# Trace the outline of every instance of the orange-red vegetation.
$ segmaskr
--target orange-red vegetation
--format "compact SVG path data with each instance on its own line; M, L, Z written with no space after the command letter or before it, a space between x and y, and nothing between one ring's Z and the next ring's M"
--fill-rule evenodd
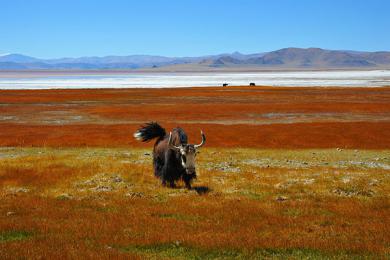
M277 258L281 259L356 258L388 258L390 254L390 179L390 88L329 88L212 87L206 88L171 89L35 90L0 90L0 259L38 259L121 258L236 259ZM158 120L168 130L176 126L182 126L189 135L190 142L200 142L200 128L206 133L207 143L197 157L197 171L199 175L191 191L185 190L180 182L177 189L164 188L152 174L151 143L145 144L135 141L132 135L141 123Z
M190 141L194 143L200 142L200 128L206 133L208 147L247 147L270 148L329 148L333 147L373 149L385 149L390 147L390 122L359 122L339 123L331 122L329 123L309 123L258 125L231 125L209 124L178 124L168 123L163 125L169 131L172 127L180 126L184 128L189 135ZM121 147L131 146L136 147L150 147L150 144L143 144L135 140L132 135L142 123L113 125L100 124L78 125L35 125L1 124L0 146L49 146L58 147L62 146L71 147L88 146ZM153 119L144 119L145 122Z
M156 257L164 257L170 249L179 257L184 255L181 251L191 249L195 256L202 253L222 257L225 250L231 250L243 258L252 258L266 250L274 250L274 258L305 257L316 258L328 255L385 257L389 252L389 181L387 166L390 162L389 151L316 150L204 149L198 156L199 179L193 185L198 190L186 191L180 183L178 189L163 188L151 173L151 157L144 153L150 149L102 148L10 148L1 151L0 168L0 199L0 258L77 258L98 257L102 258L138 256L151 257L150 247L155 250ZM298 250L309 250L300 255L295 255Z
M0 90L0 146L141 146L132 138L132 134L142 122L157 121L168 129L180 125L188 131L192 139L199 140L198 132L201 127L208 136L208 145L216 147L237 147L299 148L334 147L359 148L390 148L390 88L301 88L237 87L219 88L208 88L168 89L114 89L86 90Z
M384 216L389 213L384 207L384 201L378 200L366 205L350 200L337 200L313 202L298 202L274 203L253 201L246 199L227 200L218 198L177 198L163 204L140 199L121 199L111 198L107 201L80 201L51 199L27 196L19 196L15 205L15 198L2 199L1 209L13 209L17 214L0 221L1 229L27 230L33 234L32 238L21 241L0 244L0 257L5 258L94 258L127 257L136 255L122 252L119 248L131 245L157 245L175 243L176 240L183 245L206 250L255 250L259 248L272 249L282 248L286 249L307 248L324 252L343 252L379 255L385 254L389 221ZM298 212L299 216L289 215L288 208L292 212ZM325 212L322 216L320 212Z

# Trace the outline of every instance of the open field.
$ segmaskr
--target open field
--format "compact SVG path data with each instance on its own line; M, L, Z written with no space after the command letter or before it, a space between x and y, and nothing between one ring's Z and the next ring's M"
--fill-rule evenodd
M50 90L0 90L0 146L61 146L150 147L150 145L142 145L132 138L132 134L142 123L153 120L158 121L168 128L179 125L186 129L191 140L199 141L199 129L201 128L208 134L208 147L247 147L270 148L356 148L381 149L390 148L390 88L303 88L239 87L217 88L207 88L156 89Z
M332 258L390 258L390 88L329 88L213 87L215 88L92 90L0 90L0 259L29 258L119 258L230 259L267 258L271 259ZM200 141L199 128L203 129L207 136L207 143L198 156L197 166L198 178L189 192L181 183L177 189L163 188L152 175L151 154L152 144L137 143L131 136L140 124L152 120L158 121L167 128L179 125L186 129L192 142Z
M260 257L316 257L389 256L390 208L389 198L390 186L390 151L335 150L316 150L206 149L198 156L199 180L192 191L186 191L181 184L178 189L162 188L152 175L150 168L151 158L146 149L102 148L3 148L0 153L0 180L2 184L0 213L1 233L0 247L2 258L34 257L57 258L66 256L71 258L100 256L181 257Z

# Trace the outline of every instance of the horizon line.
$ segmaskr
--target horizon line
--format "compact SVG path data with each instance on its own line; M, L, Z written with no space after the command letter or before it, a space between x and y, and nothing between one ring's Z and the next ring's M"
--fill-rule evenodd
M60 56L49 58L43 58L33 55L17 52L10 52L0 53L0 57L11 55L20 55L38 59L45 60L63 59L70 58L76 59L77 58L91 58L95 57L100 58L114 56L114 57L135 56L156 56L168 58L189 58L200 57L220 55L227 54L232 54L236 53L244 55L251 55L256 54L267 53L281 50L286 49L318 49L332 51L341 51L364 52L369 52L373 53L378 52L390 52L390 50L381 50L369 51L365 50L343 49L330 49L318 47L285 47L268 51L246 52L237 51L227 52L223 52L210 54L196 55L180 55L176 56L159 54L120 54L98 55L74 56Z

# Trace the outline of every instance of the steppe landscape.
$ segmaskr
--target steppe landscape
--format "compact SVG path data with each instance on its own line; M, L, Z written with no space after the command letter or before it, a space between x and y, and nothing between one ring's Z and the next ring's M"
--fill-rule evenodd
M159 259L224 259L228 258L243 259L258 258L273 259L330 258L385 259L390 257L390 88L316 87L299 87L230 86L220 87L148 89L0 90L0 259L146 258ZM193 143L200 142L199 129L205 132L207 141L197 158L198 178L190 191L181 183L174 189L163 187L152 174L152 142L145 144L137 141L131 136L142 123L156 120L168 130L177 126L184 127Z
M390 259L390 0L302 0L298 1L154 0L133 1L119 0L102 1L86 0L0 1L0 260L166 259L221 260L308 259Z

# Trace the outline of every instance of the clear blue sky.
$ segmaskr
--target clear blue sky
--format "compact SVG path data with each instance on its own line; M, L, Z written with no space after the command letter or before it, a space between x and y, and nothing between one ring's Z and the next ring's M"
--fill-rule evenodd
M390 50L390 0L270 0L266 1L256 0L134 0L12 0L0 0L0 53L21 53L41 58L114 55L147 54L173 56L193 56L237 51L248 53L268 51L286 47L318 47L330 49L367 50Z

